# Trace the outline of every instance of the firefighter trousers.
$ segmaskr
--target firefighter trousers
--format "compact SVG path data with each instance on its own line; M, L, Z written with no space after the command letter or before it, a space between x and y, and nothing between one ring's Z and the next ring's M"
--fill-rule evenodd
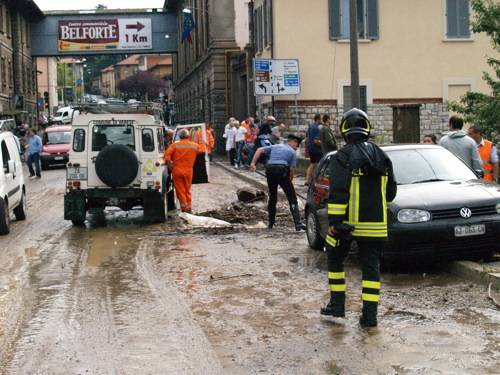
M381 286L380 279L380 257L382 245L380 241L373 241L357 238L356 241L358 245L362 272L362 290L363 314L376 317L378 304L380 297L380 290ZM326 246L328 257L328 271L329 287L331 294L331 302L336 305L345 306L346 286L344 267L344 262L350 249L352 240L338 240L336 246L332 246L331 242L331 237L328 236Z

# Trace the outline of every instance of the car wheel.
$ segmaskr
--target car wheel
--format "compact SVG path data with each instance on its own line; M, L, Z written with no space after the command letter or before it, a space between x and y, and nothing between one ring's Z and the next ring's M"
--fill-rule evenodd
M16 218L17 221L21 221L26 220L27 205L26 196L25 192L23 190L21 201L19 205L14 209L14 214Z
M7 203L4 199L0 198L0 235L5 235L9 233L10 231L10 217Z
M321 236L320 231L320 226L315 212L309 209L306 213L306 224L307 228L306 232L309 245L312 249L318 250L322 250L324 245L324 240Z

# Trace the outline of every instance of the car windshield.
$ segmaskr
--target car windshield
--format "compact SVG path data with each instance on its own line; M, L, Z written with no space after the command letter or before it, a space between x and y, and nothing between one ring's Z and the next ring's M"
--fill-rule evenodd
M93 129L92 144L92 151L100 151L107 145L124 145L129 147L135 151L134 127L130 125L95 125Z
M69 144L71 139L71 132L61 131L58 131L54 132L46 132L44 138L45 144L49 145L60 144Z
M463 162L448 151L444 149L437 148L397 150L387 152L393 164L395 177L398 184L402 185L438 181L466 181L478 178L473 171L468 168Z

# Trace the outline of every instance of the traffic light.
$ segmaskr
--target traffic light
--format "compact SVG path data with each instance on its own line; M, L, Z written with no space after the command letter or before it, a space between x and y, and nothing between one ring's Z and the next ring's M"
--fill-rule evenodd
M45 109L49 109L49 94L48 92L44 92L44 107Z

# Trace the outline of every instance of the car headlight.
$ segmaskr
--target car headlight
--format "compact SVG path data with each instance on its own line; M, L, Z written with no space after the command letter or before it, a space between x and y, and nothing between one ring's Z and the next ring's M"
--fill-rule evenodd
M497 203L496 206L496 210L499 215L500 213L500 203Z
M430 221L431 217L431 216L430 212L424 210L414 209L403 209L398 212L398 213L397 217L399 222L406 223L418 223Z

